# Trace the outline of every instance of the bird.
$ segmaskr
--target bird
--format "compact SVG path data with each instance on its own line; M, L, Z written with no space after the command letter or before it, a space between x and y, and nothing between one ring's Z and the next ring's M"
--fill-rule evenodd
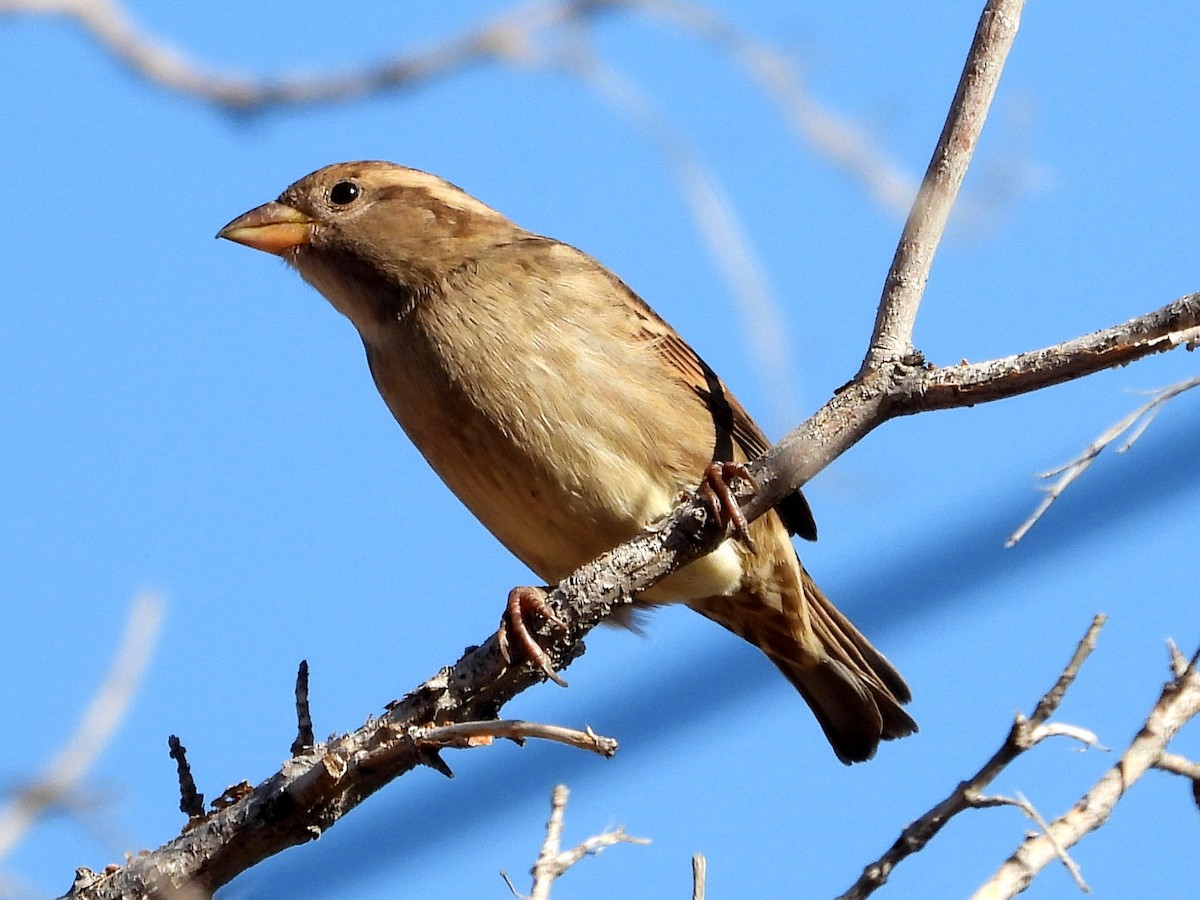
M556 583L670 511L683 494L727 475L734 478L770 445L764 433L714 372L669 324L613 273L578 248L524 229L478 199L435 175L387 161L354 161L325 166L293 183L276 198L230 221L216 236L281 257L356 327L375 383L392 415L443 482L502 544L549 585ZM902 707L912 696L900 673L821 592L803 567L789 535L816 540L816 526L806 498L798 491L749 524L743 540L731 538L637 596L638 604L682 603L760 648L806 700L839 760L847 764L872 758L881 742L917 732L917 724Z

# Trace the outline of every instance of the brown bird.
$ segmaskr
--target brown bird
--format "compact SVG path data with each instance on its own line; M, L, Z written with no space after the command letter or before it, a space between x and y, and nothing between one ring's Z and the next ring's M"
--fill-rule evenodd
M666 513L716 463L744 463L768 449L766 436L713 372L671 327L610 271L572 246L531 233L445 180L387 162L365 161L326 166L291 185L278 198L231 221L217 236L281 256L356 326L375 382L392 414L446 485L511 552L552 585ZM873 757L880 740L899 738L918 730L902 706L911 696L900 674L824 596L799 563L788 532L813 540L817 532L806 499L799 492L749 525L749 541L729 540L640 595L643 604L681 602L759 647L807 700L840 760L849 763Z

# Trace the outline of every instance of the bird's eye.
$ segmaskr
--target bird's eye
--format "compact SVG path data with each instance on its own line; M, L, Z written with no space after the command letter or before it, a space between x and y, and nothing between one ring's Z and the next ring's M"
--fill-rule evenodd
M360 196L361 191L358 185L351 181L339 181L331 187L329 194L329 199L332 204L339 206L344 206L350 204Z

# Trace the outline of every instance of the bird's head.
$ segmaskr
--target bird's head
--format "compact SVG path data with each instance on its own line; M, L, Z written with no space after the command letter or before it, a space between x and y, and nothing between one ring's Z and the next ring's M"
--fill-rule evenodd
M379 160L333 164L311 173L288 187L279 197L236 218L219 231L217 236L282 257L352 320L393 311L395 304L407 305L415 294L438 290L448 276L471 262L482 248L521 236L524 232L499 213L448 182L424 172Z

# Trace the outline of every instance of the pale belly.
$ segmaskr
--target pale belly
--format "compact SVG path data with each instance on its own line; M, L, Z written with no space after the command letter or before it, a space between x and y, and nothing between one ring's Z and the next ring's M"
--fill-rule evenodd
M500 542L548 584L558 583L571 572L640 532L675 505L680 491L696 487L702 463L696 462L696 472L673 477L661 455L665 450L620 419L581 407L587 398L577 398L570 417L539 415L534 400L522 405L523 419L504 428L495 415L485 416L462 397L428 384L422 392L387 383L387 373L374 371L381 393L410 439L450 489ZM641 595L650 603L684 602L734 593L742 580L741 551L728 541L711 554L678 571Z

